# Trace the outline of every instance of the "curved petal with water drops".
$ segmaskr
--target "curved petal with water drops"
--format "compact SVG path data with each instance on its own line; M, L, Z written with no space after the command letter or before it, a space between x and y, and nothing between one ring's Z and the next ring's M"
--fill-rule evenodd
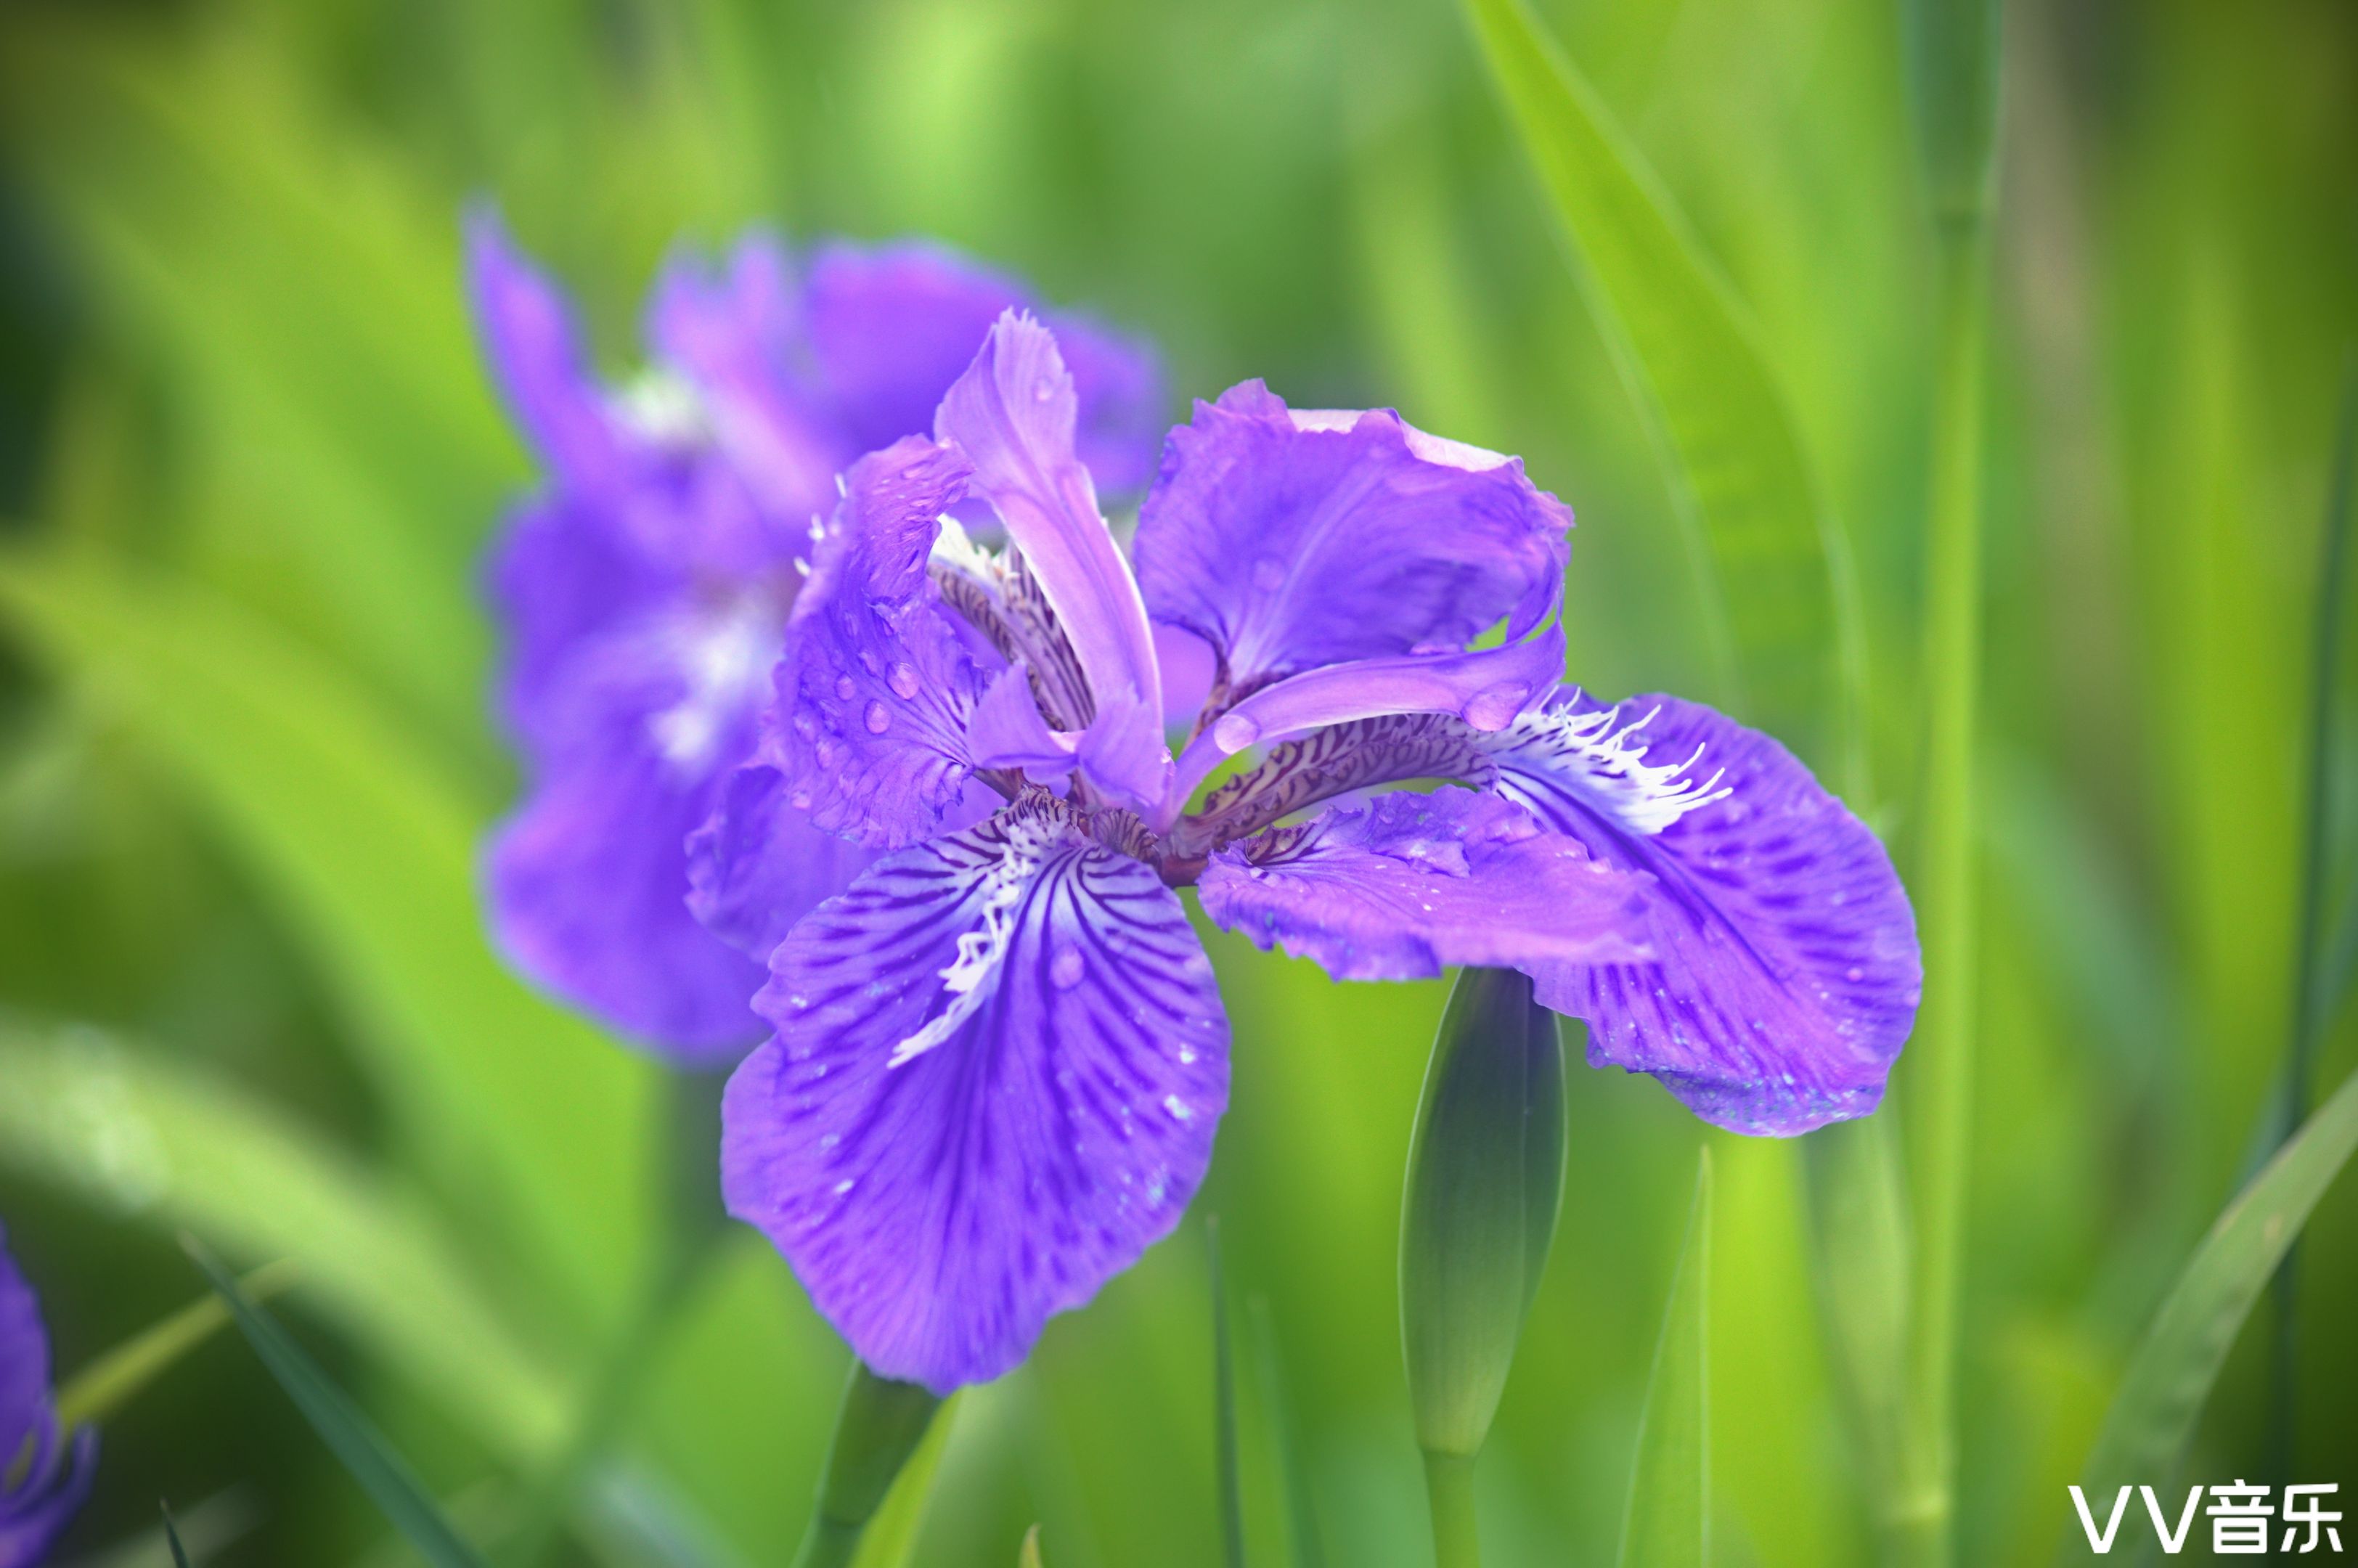
M1449 965L1526 968L1541 962L1618 962L1645 957L1650 879L1607 869L1566 838L1547 832L1523 808L1492 795L1445 787L1432 794L1393 793L1360 804L1337 806L1308 823L1216 851L1198 881L1206 917L1256 943L1314 959L1337 979L1408 979L1434 977Z
M763 716L761 739L750 765L774 768L785 781L788 804L819 827L876 848L900 848L934 831L976 770L967 740L968 723L992 675L976 663L976 650L944 608L926 565L943 510L964 494L968 470L959 453L917 436L864 458L846 476L846 493L816 548L814 568L797 601L773 708Z
M1036 791L980 826L887 857L799 925L778 950L756 1006L778 1030L732 1076L724 1104L723 1187L731 1214L762 1228L786 1256L815 1303L874 1370L942 1391L1000 1376L1020 1362L1051 1314L1080 1305L1175 1225L1205 1172L1227 1098L1228 1031L1211 970L1177 898L1145 864L1098 843L1075 811Z
M1590 1022L1589 1060L1652 1074L1702 1118L1742 1133L1790 1134L1874 1110L1914 1021L1922 975L1911 907L1880 841L1777 741L1699 705L1653 695L1606 706L1571 691L1500 731L1474 740L1496 769L1497 788L1607 865L1657 879L1648 937L1653 958L1637 964L1547 964L1532 969L1541 1003Z
M1196 406L1192 422L1172 431L1160 474L1141 510L1135 547L1140 584L1153 619L1185 627L1221 651L1230 690L1247 695L1271 681L1312 669L1432 651L1458 652L1504 618L1509 641L1519 640L1552 614L1561 591L1571 511L1526 479L1520 460L1424 435L1389 412L1293 411L1256 380Z

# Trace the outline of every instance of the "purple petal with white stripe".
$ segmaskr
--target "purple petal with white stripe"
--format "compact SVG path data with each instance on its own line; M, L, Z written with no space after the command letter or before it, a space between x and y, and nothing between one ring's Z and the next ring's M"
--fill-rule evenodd
M5 1229L0 1229L0 1568L31 1568L46 1560L50 1546L86 1498L95 1475L98 1434L87 1426L69 1436L59 1432L52 1402L49 1341L35 1294L6 1249Z
M1568 838L1547 832L1521 808L1495 796L1444 787L1430 795L1397 793L1333 808L1304 825L1280 828L1215 853L1198 882L1205 914L1223 928L1238 931L1264 949L1275 946L1317 962L1337 979L1405 979L1434 977L1449 965L1529 968L1536 964L1617 962L1644 958L1650 880L1606 868Z
M1000 319L970 368L952 386L936 412L936 438L960 449L974 465L972 490L995 510L1043 590L1087 677L1097 707L1080 753L1094 781L1119 803L1144 812L1160 801L1172 768L1162 733L1162 689L1152 634L1130 568L1099 511L1091 477L1074 454L1076 401L1073 380L1049 331L1035 320L1011 312Z
M1913 1023L1922 975L1910 903L1880 842L1773 739L1678 697L1647 696L1608 707L1572 693L1476 743L1497 769L1498 788L1610 866L1659 879L1648 939L1655 956L1644 964L1545 965L1532 970L1541 1003L1590 1022L1589 1060L1652 1074L1704 1119L1743 1133L1790 1134L1874 1110Z
M1526 479L1520 460L1423 435L1390 412L1293 411L1257 380L1234 386L1215 404L1197 403L1192 422L1172 431L1160 475L1141 509L1135 550L1140 584L1153 619L1186 627L1222 652L1229 690L1241 696L1282 676L1324 666L1464 647L1504 617L1513 642L1546 620L1559 599L1571 512Z
M811 1297L870 1367L941 1391L1000 1376L1019 1363L1051 1314L1081 1305L1176 1223L1206 1170L1228 1093L1228 1032L1211 972L1177 898L1147 866L1100 843L1073 809L1037 791L982 825L887 857L803 922L779 948L757 1007L779 1032L737 1070L724 1101L723 1184L730 1213L762 1228L787 1257Z

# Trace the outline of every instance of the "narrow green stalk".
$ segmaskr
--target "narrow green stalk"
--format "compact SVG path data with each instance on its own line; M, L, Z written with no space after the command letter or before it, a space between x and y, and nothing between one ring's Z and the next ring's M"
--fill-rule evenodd
M847 1568L854 1560L866 1530L909 1459L922 1442L943 1401L922 1386L882 1378L862 1364L856 1363L846 1389L811 1524L794 1562L795 1568Z
M1209 1217L1206 1226L1209 1262L1209 1290L1214 1328L1217 1478L1225 1562L1227 1568L1245 1568L1246 1557L1242 1507L1235 1359L1223 1280L1217 1217Z
M1911 1050L1917 1150L1915 1327L1909 1371L1910 1440L1902 1457L1908 1467L1886 1513L1887 1544L1894 1560L1935 1568L1951 1561L1953 1500L1956 1328L1975 1075L1979 699L1983 650L1982 458L1988 298L1988 231L1980 217L1948 217L1941 226L1941 335L1928 541L1924 670L1929 724L1917 895L1927 981Z
M1471 1457L1427 1451L1423 1455L1435 1550L1436 1568L1479 1568L1480 1559L1473 1487L1474 1461Z
M2293 1137L2306 1119L2318 1044L2336 999L2327 995L2324 923L2331 813L2335 793L2332 730L2347 573L2354 466L2358 466L2358 365L2353 365L2345 379L2327 509L2313 631L2306 814L2292 1022L2277 1145ZM2273 1281L2273 1336L2266 1465L2266 1477L2279 1483L2290 1480L2298 1411L2299 1369L2298 1287L2300 1255L2298 1238L2288 1249Z

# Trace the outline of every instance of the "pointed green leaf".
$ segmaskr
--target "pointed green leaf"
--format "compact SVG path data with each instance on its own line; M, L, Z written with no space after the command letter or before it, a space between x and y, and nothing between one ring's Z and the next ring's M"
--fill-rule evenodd
M1020 1550L1018 1568L1045 1568L1040 1541L1042 1529L1035 1522L1027 1531Z
M497 1320L462 1271L445 1233L416 1203L270 1108L183 1066L125 1047L98 1031L78 1028L47 1033L0 1028L0 1163L73 1192L98 1208L168 1230L189 1228L233 1252L289 1258L301 1271L307 1294L371 1350L433 1392L496 1451L521 1458L546 1452L562 1433L566 1407L561 1386Z
M195 1301L93 1360L59 1390L56 1403L59 1424L66 1430L103 1422L165 1371L231 1321L225 1304L215 1295ZM290 1286L298 1272L284 1260L249 1272L241 1282L250 1298L261 1303Z
M57 666L83 679L204 806L315 954L345 1008L354 1038L412 1146L494 1249L540 1264L539 1280L563 1287L559 1301L618 1302L642 1240L650 1069L581 1022L538 1000L493 957L484 934L472 871L481 821L473 806L362 689L264 623L200 589L131 581L110 572L14 560L0 563L0 606Z
M190 1568L189 1556L180 1540L168 1505L159 1501L162 1527L175 1568Z
M1730 288L1708 262L1669 194L1597 93L1520 0L1464 0L1495 77L1571 243L1575 276L1640 415L1656 438L1703 594L1729 706L1821 763L1855 743L1866 650L1845 543L1826 510L1784 394Z
M236 1279L192 1238L184 1238L185 1248L222 1297L258 1357L316 1432L383 1513L435 1568L488 1568L484 1562L455 1530L426 1490L365 1416L326 1376L301 1346L243 1291Z
M2121 1383L2085 1468L2083 1488L2090 1498L2112 1498L2118 1487L2172 1475L2207 1397L2255 1300L2327 1189L2358 1148L2358 1074L2351 1076L2223 1212L2165 1299Z
M1617 1562L1624 1568L1700 1568L1709 1561L1711 1489L1708 1425L1708 1312L1712 1196L1712 1161L1707 1148L1701 1158L1687 1230L1655 1357L1640 1427Z

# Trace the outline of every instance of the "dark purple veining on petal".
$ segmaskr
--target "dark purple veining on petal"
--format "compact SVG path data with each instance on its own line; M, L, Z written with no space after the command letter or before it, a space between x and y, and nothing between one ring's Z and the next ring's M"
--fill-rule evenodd
M1649 879L1606 869L1567 838L1546 832L1520 807L1489 795L1445 787L1430 795L1400 793L1334 807L1308 823L1275 830L1214 853L1198 883L1206 916L1266 948L1274 946L1315 960L1337 979L1405 979L1435 977L1449 964L1524 968L1541 962L1605 962L1643 957Z
M1542 967L1533 970L1542 1003L1591 1022L1589 1059L1654 1074L1703 1118L1739 1131L1786 1135L1873 1110L1913 1022L1922 976L1911 908L1881 843L1778 743L1696 704L1650 695L1618 706L1631 719L1650 712L1649 753L1675 761L1689 757L1726 793L1650 835L1633 828L1620 781L1599 777L1511 732L1486 739L1502 791L1609 865L1654 876L1661 886L1648 936L1656 957L1649 964ZM1570 692L1555 711L1569 718L1606 707Z
M871 1368L942 1390L999 1376L1019 1363L1049 1315L1079 1305L1175 1224L1205 1171L1228 1091L1228 1029L1209 968L1177 899L1144 864L1103 844L1079 812L1036 792L984 824L886 857L801 924L778 950L758 1007L779 1030L732 1077L724 1110L723 1184L731 1213L763 1228L788 1258L814 1301Z

